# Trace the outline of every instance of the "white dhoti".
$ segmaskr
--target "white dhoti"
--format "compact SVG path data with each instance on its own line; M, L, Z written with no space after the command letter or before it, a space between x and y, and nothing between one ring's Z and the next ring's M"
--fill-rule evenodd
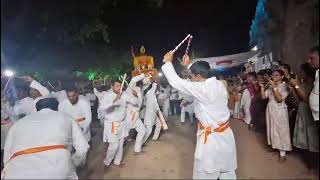
M141 147L143 143L143 139L146 133L146 129L139 116L139 111L127 111L127 116L125 117L128 117L126 121L127 125L127 133L128 135L131 129L136 129L137 133L138 133L136 139L134 148L134 152L141 152Z
M251 102L251 98L250 93L248 89L245 89L243 92L241 99L241 105L240 105L243 110L246 125L247 124L251 124L251 115L250 110Z
M159 137L161 130L161 123L158 117L156 120L155 129L152 139L153 140L157 140ZM146 125L146 133L143 139L143 143L145 143L148 139L152 132L153 126L153 125L146 124L145 127Z
M105 166L106 165L110 165L113 159L115 165L120 165L122 159L123 151L123 145L124 139L128 134L127 135L126 125L124 121L120 122L109 122L105 121L104 124L103 142L108 142L109 144L104 161Z
M167 98L164 102L163 107L163 111L162 109L164 117L166 119L168 119L170 108L170 100L168 99Z
M251 124L252 117L251 119L250 105L249 107L245 106L244 105L243 112L244 110L245 119L245 123L249 125L250 124Z
M197 172L193 172L193 179L218 179L218 178L222 180L223 179L229 180L234 179L236 179L236 175L235 171L221 172L205 173L207 172L199 172L195 171Z

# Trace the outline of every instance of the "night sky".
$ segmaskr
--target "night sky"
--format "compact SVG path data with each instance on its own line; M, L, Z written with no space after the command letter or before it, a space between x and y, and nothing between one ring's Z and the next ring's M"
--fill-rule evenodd
M191 49L197 57L207 57L224 55L243 52L249 50L249 32L251 23L255 13L256 0L197 0L193 1L175 0L164 0L161 8L151 8L145 5L145 1L130 0L126 1L117 1L116 7L105 7L105 12L102 19L110 28L110 42L109 46L118 50L126 50L130 51L130 46L134 45L137 53L141 45L145 46L148 54L154 55L157 59L161 59L164 53L172 49L178 43L189 33L194 36ZM37 11L43 11L47 9L48 13L60 11L67 12L71 8L85 9L91 1L64 1L34 0L23 1L13 0L7 1L2 4L2 20L2 37L5 36L6 42L14 42L31 41L30 36L35 29L33 21L37 15ZM84 13L78 13L79 16L88 16ZM59 21L56 20L55 26L59 26ZM180 53L184 51L186 47L183 47ZM63 18L63 13L58 17ZM66 17L68 13L64 13ZM16 24L13 24L13 19Z

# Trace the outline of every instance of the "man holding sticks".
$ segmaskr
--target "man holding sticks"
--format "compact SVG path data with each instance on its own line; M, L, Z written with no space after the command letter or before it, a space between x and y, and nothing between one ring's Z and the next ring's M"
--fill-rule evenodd
M209 73L210 67L208 62L200 61L191 64L189 57L186 52L181 63L184 67L189 67L189 75L192 82L181 79L176 73L172 63L174 53L177 48L176 49L165 54L163 62L165 63L162 67L162 71L166 77L170 85L182 92L193 97L194 101L195 114L199 122L197 137L197 143L195 152L193 174L194 179L236 179L235 169L237 168L236 149L234 136L228 122L230 114L228 108L228 97L227 92L223 84L214 77L209 78Z

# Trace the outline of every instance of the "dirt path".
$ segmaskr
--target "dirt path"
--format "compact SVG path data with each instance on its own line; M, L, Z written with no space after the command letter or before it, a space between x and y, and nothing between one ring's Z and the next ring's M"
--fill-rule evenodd
M103 160L105 156L106 145L102 143L102 129L97 127L92 129L97 132L94 138L92 148L89 153L87 161L89 162L87 168L78 170L79 178L100 179L137 178L150 179L154 178L161 179L188 179L192 178L193 159L195 146L195 139L196 125L191 126L188 121L184 124L180 124L177 117L173 117L168 120L169 131L161 134L160 141L148 141L146 145L143 149L145 153L137 156L133 154L133 148L134 142L128 143L124 148L124 152L123 161L126 165L122 168L113 165L105 174ZM318 177L308 171L305 165L296 153L291 153L287 155L287 161L282 164L278 164L278 153L274 152L268 152L265 146L265 139L261 134L249 131L243 123L237 120L231 120L231 126L234 132L237 146L238 168L236 172L238 178L252 179L261 178L268 179L275 178L318 179Z

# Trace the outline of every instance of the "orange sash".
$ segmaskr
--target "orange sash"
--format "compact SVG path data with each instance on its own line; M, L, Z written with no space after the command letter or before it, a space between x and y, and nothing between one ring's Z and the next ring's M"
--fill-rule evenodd
M66 146L64 145L52 145L50 146L44 146L32 148L30 148L23 150L17 152L12 155L9 160L10 161L16 157L21 155L32 154L45 151L57 149L66 149Z
M112 134L115 134L116 132L116 127L115 122L112 122L112 129L111 130Z
M215 129L214 128L212 132L212 129L211 127L207 127L203 126L199 121L199 127L202 131L203 129L204 131L205 138L204 143L205 145L207 141L209 135L213 132L217 132L220 133L226 130L229 126L229 122L227 120L226 122L219 124L219 127Z
M50 146L43 146L32 148L25 149L17 152L12 155L9 160L5 163L3 171L1 173L1 179L4 179L6 172L6 167L9 162L13 159L18 156L29 154L33 154L35 153L42 152L50 150L59 149L67 149L65 145L52 145Z

